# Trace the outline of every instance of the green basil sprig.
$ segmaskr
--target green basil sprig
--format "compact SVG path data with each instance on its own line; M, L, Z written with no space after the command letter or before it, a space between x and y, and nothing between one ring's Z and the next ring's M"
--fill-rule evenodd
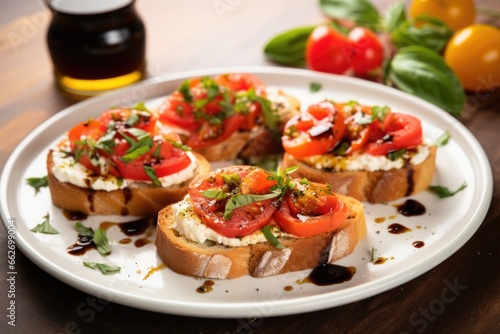
M392 31L391 36L392 42L399 48L414 45L420 45L440 53L445 47L453 32L447 25L440 20L427 17L420 17L413 21L405 21ZM419 26L415 26L418 22Z
M382 19L378 11L370 1L366 0L320 0L320 6L324 14L334 19L340 20L345 19L351 20L358 26L366 27L376 32L380 31L382 27Z
M451 68L447 65L442 57L436 52L421 46L409 46L399 50L392 60L388 64L385 71L385 83L396 87L401 90L421 98L440 107L453 115L458 116L460 115L465 103L465 94L458 78Z

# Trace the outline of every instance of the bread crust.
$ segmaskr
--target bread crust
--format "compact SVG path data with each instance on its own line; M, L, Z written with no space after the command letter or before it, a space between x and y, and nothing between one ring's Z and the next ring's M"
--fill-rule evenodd
M371 203L384 203L415 194L427 189L431 182L435 172L436 147L432 145L429 148L429 154L423 162L417 165L408 165L398 169L371 171L344 171L338 172L334 171L320 170L310 166L302 161L287 153L283 154L282 165L285 168L293 166L299 166L298 170L292 174L292 177L305 177L311 181L330 184L335 192L345 195L353 197L361 201L367 201Z
M180 274L202 278L229 279L249 275L256 277L264 277L312 268L325 263L331 263L350 254L359 242L366 234L366 227L363 204L353 198L339 196L350 209L349 217L337 231L327 232L305 238L283 237L278 238L279 242L285 246L284 250L279 249L269 243L265 242L247 246L235 247L201 244L189 240L173 229L174 219L171 205L159 211L156 238L157 253L167 267Z
M52 171L54 164L51 150L47 156L48 183L53 204L65 210L82 212L87 215L129 215L145 217L150 216L156 216L159 211L167 205L179 201L186 195L189 183L197 176L210 172L210 165L204 157L196 153L194 154L197 160L197 166L193 178L176 185L171 186L166 188L144 183L135 183L124 189L109 191L80 187L66 182L60 182L54 175Z

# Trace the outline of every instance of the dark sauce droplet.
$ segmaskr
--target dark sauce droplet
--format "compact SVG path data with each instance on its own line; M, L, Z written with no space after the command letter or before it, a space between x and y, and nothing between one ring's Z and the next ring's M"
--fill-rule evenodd
M323 264L313 269L313 270L308 277L309 280L316 285L323 286L342 283L351 280L354 275L356 271L356 268L352 266L346 267L338 265L332 264Z
M130 236L136 236L144 233L147 229L152 223L152 218L141 218L141 219L119 224L119 226L121 230L125 235Z
M97 249L92 237L88 236L79 236L76 242L72 245L67 248L67 252L72 255L79 256L83 255L84 254L88 251L92 249Z
M416 248L421 248L425 246L425 243L422 241L416 241L412 243L412 246Z
M293 286L288 286L290 285L284 287L284 291L291 292L289 291L293 291Z
M387 258L383 257L379 257L375 259L374 259L372 263L375 265L379 265L384 264L387 260Z
M206 280L203 284L203 285L197 288L196 291L199 293L207 293L212 291L215 284L215 282L211 280Z
M396 223L395 223L388 226L388 232L392 234L399 234L406 233L411 231L411 229L404 226L400 224Z
M405 216L414 216L421 215L425 214L426 210L425 206L416 200L408 199L402 204L396 206L398 212Z
M87 219L88 215L84 213L79 211L75 211L63 210L63 215L64 215L66 219L73 221L79 221Z

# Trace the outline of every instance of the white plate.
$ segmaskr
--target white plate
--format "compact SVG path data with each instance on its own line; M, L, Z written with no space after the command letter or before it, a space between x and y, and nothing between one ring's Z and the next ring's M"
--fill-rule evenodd
M10 219L15 220L17 245L33 262L58 279L78 289L106 300L142 309L173 314L206 317L256 317L286 315L313 311L342 305L375 295L404 283L433 268L457 251L477 230L486 214L492 195L492 178L491 169L483 150L477 141L463 125L440 109L426 102L385 86L352 78L315 73L309 71L268 67L264 68L226 68L184 73L156 78L111 94L88 100L63 110L36 129L17 147L6 164L1 179L1 203L2 219L6 227ZM133 244L123 245L117 242L125 236L115 227L107 231L114 251L104 259L94 250L82 256L70 256L65 249L76 241L74 222L68 221L59 209L51 205L49 189L43 189L35 196L34 189L26 185L26 178L46 176L45 157L48 149L64 132L75 124L99 113L112 105L132 105L139 101L154 103L177 88L184 78L229 72L244 72L257 74L268 86L282 88L302 101L303 105L325 98L341 101L355 100L372 105L387 105L396 110L413 114L421 118L426 136L434 140L447 129L453 137L447 145L438 149L437 170L433 183L455 189L465 181L468 187L453 197L441 200L427 190L412 197L425 205L427 214L408 218L397 214L394 204L400 204L403 199L387 205L366 205L368 237L358 245L354 253L338 262L342 265L355 266L358 270L351 281L340 284L320 287L312 284L297 284L298 280L305 278L310 271L297 272L259 279L248 277L231 280L216 280L212 292L201 294L195 290L203 284L202 280L179 275L167 269L150 271L161 264L153 243L137 249ZM83 266L82 261L102 262L122 266L121 273L107 276ZM51 223L61 233L56 236L34 233L29 230L41 222L48 212L51 217ZM89 217L83 224L97 228L101 221L125 221L131 218L117 217ZM388 226L396 222L410 228L411 232L398 235L388 233ZM375 265L370 262L372 246L376 256L389 259L383 264ZM311 81L321 83L322 89L315 93L308 92ZM425 247L416 248L411 245L415 241L425 241ZM375 223L375 218L387 218L383 223ZM292 287L292 291L284 291L286 286Z

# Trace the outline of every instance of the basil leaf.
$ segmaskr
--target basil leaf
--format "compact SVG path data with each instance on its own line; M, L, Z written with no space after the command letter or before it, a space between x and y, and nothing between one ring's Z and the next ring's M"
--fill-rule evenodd
M94 234L93 241L97 248L98 252L102 255L107 255L111 253L111 247L105 233L106 233L106 231L100 228L96 230Z
M86 227L82 224L79 222L78 221L75 225L76 231L77 229L78 236L94 237L94 233L95 234L92 228Z
M462 85L453 70L449 67L438 53L422 46L409 46L399 50L399 51L389 63L385 80L386 84L390 85L394 85L401 90L421 98L440 107L455 116L459 116L464 106L465 98L465 94Z
M373 106L372 109L372 114L374 118L374 120L377 119L382 122L386 119L385 118L390 110L391 109L387 106Z
M309 89L311 93L317 92L321 90L322 86L320 83L315 82L311 82L310 85Z
M226 192L221 190L211 189L210 189L203 191L202 194L205 197L218 200L224 200L227 196Z
M140 111L144 111L150 113L152 112L146 107L144 102L138 102L132 109Z
M459 188L454 191L451 190L446 187L437 185L435 186L431 186L430 185L429 190L434 193L440 198L452 197L453 196L467 187L467 184L464 182Z
M30 231L38 233L47 234L59 234L59 232L51 225L49 221L50 220L50 216L51 215L47 214L43 217L44 219L43 223L39 224L32 229Z
M399 1L389 6L385 12L384 19L387 31L390 32L394 31L397 27L406 21L405 7L403 1Z
M181 94L186 102L191 102L193 101L193 97L191 93L190 84L190 80L184 80L178 90Z
M320 6L324 14L325 14L331 18L339 20L347 19L353 21L358 26L366 27L376 32L380 31L382 19L378 11L369 0L320 0Z
M435 145L439 147L439 146L443 146L447 144L451 137L451 134L447 131L445 131L442 135L437 138L435 142Z
M269 60L285 65L295 66L304 65L305 63L305 51L308 38L316 26L306 26L292 29L279 34L272 38L264 47L264 53Z
M390 152L387 155L388 159L392 161L398 160L400 158L406 153L406 149L404 148L399 150Z
M453 33L453 32L445 23L440 20L427 17L420 17L415 20L415 23L407 21L399 25L392 33L391 37L394 44L399 48L414 45L421 45L437 52L441 52L447 44ZM418 26L414 24L418 22Z
M147 176L151 179L153 184L159 186L161 185L161 183L158 178L155 170L153 167L145 165L143 165L144 170Z
M110 274L114 274L120 272L121 268L121 267L118 266L114 266L102 263L90 262L83 262L84 265L92 269L97 269L102 272L101 273L106 275Z
M28 185L32 186L35 190L35 194L38 194L40 190L40 188L47 187L48 185L48 177L46 176L39 178L27 178L26 180Z
M277 248L281 249L285 249L286 247L280 243L276 237L274 235L271 230L271 226L267 225L261 229L261 231L269 242L275 246Z
M230 220L234 209L256 202L274 198L281 196L281 192L273 192L273 193L262 195L247 194L243 194L235 195L230 198L226 204L225 208L224 217L226 220Z

